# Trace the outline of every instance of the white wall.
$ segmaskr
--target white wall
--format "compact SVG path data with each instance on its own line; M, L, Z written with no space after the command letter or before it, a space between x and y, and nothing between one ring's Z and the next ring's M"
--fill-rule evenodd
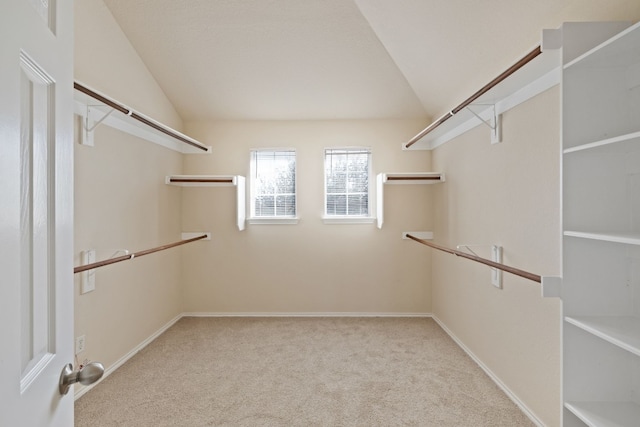
M180 194L171 191L164 183L164 174L181 172L181 155L107 127L102 127L96 132L95 147L76 145L75 156L75 265L81 264L80 251L95 248L98 261L109 258L119 249L127 249L133 252L180 240ZM76 274L75 297L75 336L86 335L86 350L80 357L100 361L108 367L176 316L182 311L182 292L180 277L180 247L97 269L95 273L96 291L80 295L80 274Z
M95 147L75 145L75 265L81 265L80 251L95 248L98 261L110 257L116 250L125 248L133 252L180 240L180 195L164 184L164 175L182 172L182 155L102 125L95 130ZM75 336L86 335L86 350L78 356L80 362L85 359L100 361L108 368L176 316L182 311L182 289L180 285L180 248L101 268L96 271L96 290L80 296L80 274L75 275ZM75 78L80 81L145 114L178 128L182 126L181 120L100 0L75 1Z
M76 0L74 4L74 38L75 42L74 79L117 100L122 103L175 129L181 130L183 125L182 120L161 89L126 37L102 0Z
M434 168L447 172L447 183L435 189L435 241L454 248L459 244L501 245L504 249L503 263L541 275L560 275L560 129L559 88L555 87L503 114L503 143L491 145L488 127L478 127L433 151ZM541 298L540 284L504 273L504 290L491 287L489 267L433 250L433 312L442 323L509 389L547 426L560 426L561 395L560 358L561 302L556 298ZM480 256L490 258L489 248L474 248Z
M401 239L401 231L431 229L431 186L386 186L385 225L381 231L374 224L328 225L323 223L323 149L334 146L368 146L372 148L373 173L430 170L430 152L402 152L401 144L417 132L423 122L414 120L376 121L280 122L215 122L188 123L188 133L214 146L212 156L186 156L185 174L229 174L248 175L250 149L265 147L293 147L297 154L298 200L299 225L249 225L242 233L235 228L235 193L233 188L182 188L183 206L183 229L213 232L214 241L198 243L185 248L183 262L185 312L243 313L290 313L313 312L382 313L427 313L431 312L430 283L430 256L417 250L410 242Z

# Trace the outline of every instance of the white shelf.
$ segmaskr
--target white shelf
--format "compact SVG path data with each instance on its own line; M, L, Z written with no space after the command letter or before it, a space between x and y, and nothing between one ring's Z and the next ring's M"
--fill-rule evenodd
M587 68L602 67L604 63L609 67L621 67L628 66L637 62L637 58L633 54L634 50L637 53L640 45L640 31L636 31L640 28L640 23L625 29L609 39L578 57L574 60L564 65L565 69L581 67ZM622 22L621 25L627 25Z
M495 112L499 115L554 86L559 83L561 64L558 50L552 49L543 49L543 52L510 76L474 101L470 107L478 116L466 109L460 111L408 148L403 143L403 149L410 150L431 150L476 127L483 124L479 117L486 121L490 120L493 114L493 106L495 106Z
M609 233L597 232L564 231L564 236L596 240L634 245L640 245L640 232L611 232Z
M184 187L209 187L232 186L236 186L237 227L241 231L245 229L246 219L246 181L244 176L234 175L170 175L165 177L165 184Z
M82 117L83 126L82 139L84 145L93 145L93 132L92 128L95 124L106 125L178 152L185 153L211 153L211 147L206 146L200 142L144 115L101 93L92 89L81 83L75 82L78 86L74 92L74 113ZM81 89L93 94L94 96L84 93ZM112 108L117 105L118 109Z
M440 183L445 181L445 177L443 173L429 172L420 172L418 173L382 173L382 183L390 185L413 184L431 184Z
M640 356L640 318L632 316L566 316L565 321L590 333L636 355Z
M565 402L564 406L590 427L638 427L640 418L640 406L630 402Z
M236 186L238 181L238 176L232 175L170 175L165 177L165 183L169 185L188 187L200 187L223 186Z
M377 227L381 230L384 220L384 188L385 184L393 184L397 185L402 184L430 184L441 183L445 181L445 177L443 173L431 172L415 172L413 173L379 173L376 178L377 192L376 207Z
M566 154L603 147L618 147L625 152L634 150L639 148L631 145L640 142L640 131L623 135L589 143L565 149L563 152ZM631 144L624 144L629 143Z

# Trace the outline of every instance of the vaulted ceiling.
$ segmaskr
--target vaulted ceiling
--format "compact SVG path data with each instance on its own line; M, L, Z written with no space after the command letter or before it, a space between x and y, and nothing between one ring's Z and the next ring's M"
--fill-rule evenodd
M640 15L640 1L635 0L203 0L104 0L114 17L178 112L186 120L314 120L434 117L459 103L538 45L542 28L556 28L564 21L602 20L621 20Z

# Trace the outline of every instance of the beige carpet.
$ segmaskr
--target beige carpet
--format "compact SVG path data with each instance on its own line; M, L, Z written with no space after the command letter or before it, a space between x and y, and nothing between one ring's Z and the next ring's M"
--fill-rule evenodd
M76 427L127 426L385 426L533 426L517 407L447 335L432 319L416 318L184 318L75 403Z

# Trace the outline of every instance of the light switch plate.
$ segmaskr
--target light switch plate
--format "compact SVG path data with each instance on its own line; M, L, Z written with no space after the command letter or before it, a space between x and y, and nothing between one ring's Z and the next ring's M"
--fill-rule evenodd
M91 269L81 273L81 295L95 290L95 269ZM95 250L91 249L82 252L82 265L90 264L95 262L96 257Z

